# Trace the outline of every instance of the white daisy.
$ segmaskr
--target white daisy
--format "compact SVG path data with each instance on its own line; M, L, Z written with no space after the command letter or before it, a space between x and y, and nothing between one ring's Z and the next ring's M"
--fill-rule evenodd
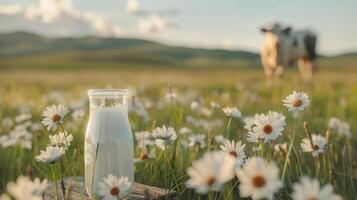
M280 154L283 155L287 153L288 147L287 143L280 143L282 144L277 144L274 146L274 150L275 152Z
M251 131L254 125L255 119L255 117L249 116L247 118L246 116L243 120L244 124L244 128L249 131Z
M241 141L238 141L237 143L233 140L231 141L227 141L222 145L220 146L221 150L231 156L236 160L235 167L235 171L239 170L243 164L246 158L245 151L244 153L245 144L243 144L243 146Z
M217 135L214 137L214 141L219 144L223 144L228 141L230 141L222 135Z
M212 102L211 100L210 105L212 109L216 109L220 108L220 105L217 103L213 101Z
M25 126L20 125L16 125L13 130L11 130L9 134L5 135L2 135L0 138L0 143L4 148L11 147L18 145L25 149L31 149L32 147L32 139L33 137L31 133L27 130Z
M206 142L205 141L206 135L202 134L193 134L188 137L189 142L188 145L190 147L197 146L201 148L204 148L206 146Z
M242 197L251 197L253 200L267 198L271 198L275 192L277 192L283 185L279 178L279 169L275 163L270 163L270 164L261 158L253 157L255 158L248 159L246 163L243 166L241 170L237 171L237 176L241 184L239 188L240 189L240 193Z
M141 152L139 157L134 159L134 163L138 163L141 162L155 158L155 153L153 152L149 152L147 148L144 146L145 147L141 147Z
M141 131L139 132L135 132L135 137L137 142L140 147L149 146L153 145L154 143L153 139L153 135L148 131Z
M308 95L302 92L300 92L294 91L294 92L286 97L283 101L283 105L287 107L289 112L292 112L295 116L299 111L303 111L306 107L308 107L310 103Z
M193 133L192 129L186 127L182 127L179 131L179 133L183 135L192 134Z
M131 191L132 184L128 179L127 177L119 177L119 178L109 173L108 177L104 178L103 181L98 184L99 188L98 192L100 196L102 196L104 200L115 200L127 198L130 195Z
M200 107L200 104L196 101L192 101L190 104L190 108L194 111L198 111Z
M283 131L286 124L285 122L285 118L282 114L275 112L271 112L270 110L267 114L263 114L255 115L254 124L251 130L248 134L248 141L251 142L257 143L261 141L266 142L270 141L275 140L280 136L282 135L282 131Z
M311 141L309 138L305 138L302 140L301 147L304 152L312 152L312 155L315 157L319 155L317 154L321 154L325 152L327 148L327 140L325 137L318 135L312 134Z
M40 162L51 164L55 163L65 152L65 149L61 147L55 146L47 146L45 151L41 150L39 155L36 156L35 159Z
M37 177L33 182L29 177L25 176L21 176L17 178L16 183L14 182L9 182L7 185L7 189L9 193L10 194L17 200L41 200L43 192L45 191L48 185L46 179L41 182Z
M240 111L235 107L226 107L222 109L226 116L232 118L240 118L242 115Z
M179 97L178 96L175 92L171 91L165 94L166 99L170 100L171 101L175 100Z
M55 146L64 147L66 150L69 147L73 139L73 135L71 134L68 135L66 131L64 132L59 132L58 134L50 135L49 136L50 141L50 145Z
M329 120L328 126L332 131L342 135L344 135L349 138L352 136L352 131L351 133L350 125L348 123L341 120L337 118L333 117Z
M203 158L193 162L192 166L188 168L187 172L190 178L186 183L187 187L195 189L197 193L206 194L209 190L218 191L222 188L223 184L230 180L234 177L234 171L233 171L235 163L235 159L222 152L215 151L209 152L204 154Z
M308 177L305 176L301 178L300 183L295 183L294 186L294 191L291 196L292 196L293 200L342 200L342 197L338 195L333 193L333 187L329 184L327 184L322 187L320 187L320 182L316 179L312 179Z
M177 137L177 135L175 131L172 127L167 127L163 125L162 127L157 127L157 128L153 130L153 136L155 139L155 143L161 150L165 150L169 144L170 145L173 141L175 141Z
M48 131L52 129L56 129L58 125L63 123L64 117L69 111L68 110L66 106L60 104L59 106L54 105L47 107L43 113L44 120L43 118L42 123L43 124L48 127L47 128Z
M85 114L85 110L83 109L78 109L74 111L71 116L74 121L79 122L82 120Z
M4 117L2 120L2 127L6 129L9 129L13 127L14 123L13 119L9 117Z
M25 114L21 114L15 117L15 121L16 123L20 123L31 119L32 117L32 115L27 113L23 113Z

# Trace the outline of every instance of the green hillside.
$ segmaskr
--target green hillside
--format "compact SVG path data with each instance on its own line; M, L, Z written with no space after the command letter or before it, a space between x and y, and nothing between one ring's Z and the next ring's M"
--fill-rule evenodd
M20 69L29 68L52 69L114 68L141 68L145 67L166 68L215 68L219 67L230 68L239 68L239 69L260 67L260 62L259 55L255 53L244 51L237 51L202 49L198 49L170 46L150 41L130 38L103 38L94 36L77 38L50 38L26 32L15 32L13 33L0 34L0 69ZM321 57L319 62L324 66L329 67L353 67L357 62L357 58L356 54L346 54L346 55L335 57Z

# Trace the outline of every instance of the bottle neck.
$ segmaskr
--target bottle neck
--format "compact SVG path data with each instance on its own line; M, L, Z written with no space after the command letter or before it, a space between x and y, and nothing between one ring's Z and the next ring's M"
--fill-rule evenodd
M108 108L126 108L127 110L128 102L128 92L127 90L113 89L99 89L95 90L89 90L88 93L90 105L90 108L95 108L99 107Z

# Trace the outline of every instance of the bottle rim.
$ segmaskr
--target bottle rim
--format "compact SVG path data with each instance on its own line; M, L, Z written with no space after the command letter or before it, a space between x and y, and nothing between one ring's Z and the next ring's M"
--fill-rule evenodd
M129 91L130 90L124 89L91 89L87 91L88 96L123 96L128 95Z

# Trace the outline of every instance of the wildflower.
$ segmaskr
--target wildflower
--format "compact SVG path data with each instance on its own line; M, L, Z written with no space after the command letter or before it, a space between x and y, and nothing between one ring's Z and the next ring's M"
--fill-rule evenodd
M282 182L278 179L279 173L279 169L275 163L267 163L264 159L255 157L248 160L243 166L241 170L237 171L237 176L241 184L239 188L240 189L240 193L242 197L251 197L253 200L258 199L269 198L283 186Z
M36 160L40 162L51 164L55 163L56 161L60 159L61 156L65 153L65 149L61 147L55 146L47 146L45 151L41 150L39 155L35 157Z
M83 109L78 109L74 111L71 116L74 121L79 122L83 118L85 114L85 110Z
M294 91L293 93L289 95L283 100L284 106L286 106L287 107L289 112L292 112L295 116L299 111L303 111L306 107L308 107L310 103L308 95L302 92L300 92Z
M139 146L142 147L150 146L154 144L154 140L153 142L152 137L153 137L151 133L147 131L141 131L139 132L135 132L135 136L136 140L137 141Z
M226 107L222 109L224 110L223 111L227 117L234 118L240 118L241 116L241 112L235 107Z
M16 183L14 182L9 182L7 185L7 189L10 195L11 195L17 200L41 200L42 198L42 194L48 186L46 178L42 183L37 177L33 182L29 177L25 176L21 176L17 178Z
M182 127L179 131L180 134L184 135L188 134L192 134L193 132L190 128L184 127Z
M42 124L46 126L47 126L47 130L49 131L49 130L57 128L58 125L63 123L64 116L69 112L67 108L63 105L59 104L61 105L55 106L57 105L53 105L49 107L47 107L43 113L44 120L43 118L42 123Z
M196 146L196 145L200 147L200 148L204 148L206 146L206 142L205 141L206 135L200 134L193 134L188 137L189 142L188 145L190 147Z
M27 149L31 149L32 147L32 135L25 127L21 125L18 125L14 127L14 129L9 132L10 133L6 135L2 135L0 138L0 146L1 144L3 148L12 147L16 145L20 145L22 148Z
M167 146L168 145L175 141L177 137L177 135L174 129L171 127L161 126L163 127L157 127L157 128L153 130L153 136L155 139L155 143L161 150L165 150Z
M64 147L66 149L70 146L70 142L71 143L73 139L73 135L71 134L68 135L66 131L64 132L59 132L58 134L50 135L49 136L50 141L50 145L55 146Z
M42 130L42 125L40 124L42 123L36 122L32 124L30 128L31 131L34 132L38 132Z
M32 115L27 113L28 114L21 114L15 117L15 121L16 123L20 123L31 119Z
M312 152L312 154L314 157L318 156L318 154L324 153L327 148L327 140L325 137L318 135L312 134L311 141L310 138L305 138L302 140L301 147L304 152Z
M217 103L213 101L212 102L211 100L210 105L212 109L216 109L220 108L220 105Z
M254 125L255 119L255 117L249 116L247 118L246 116L243 120L244 124L244 128L249 131L251 131Z
M196 111L200 108L200 104L196 101L192 101L190 104L190 108L194 111Z
M243 144L243 146L241 141L238 141L237 144L234 140L230 141L227 140L224 144L220 146L221 150L226 153L227 153L227 155L231 156L236 160L235 167L235 171L239 170L243 164L246 158L245 151L244 153L245 144Z
M235 159L229 156L222 152L214 151L204 154L203 158L193 162L192 166L188 168L187 172L190 178L186 183L187 187L196 189L195 190L199 193L203 194L208 192L209 190L218 191L222 188L222 185L234 177L233 169L235 164Z
M100 196L102 196L104 200L116 200L125 198L129 196L131 192L132 183L129 181L127 177L119 177L119 178L111 174L109 174L106 178L102 179L104 180L98 184L99 188L98 192Z
M322 187L320 187L320 182L316 179L312 179L308 177L305 176L301 178L300 183L295 183L293 187L294 191L291 196L292 196L293 200L342 200L342 197L338 195L333 193L333 187L329 184L327 184Z
M201 114L207 117L211 116L213 114L213 110L206 107L202 107L200 110Z
M3 128L8 129L12 128L14 124L14 120L13 122L12 118L8 117L6 117L2 119L2 124Z
M146 146L142 146L144 147L141 147L141 152L139 157L135 159L134 158L134 163L138 163L144 161L155 158L155 153L153 152L148 152L148 148L147 150Z
M279 144L276 144L274 147L274 151L277 153L282 154L282 155L287 153L288 148L286 147L288 147L287 143L283 143Z
M283 131L286 124L285 121L285 117L281 114L276 112L272 112L270 111L266 114L264 114L256 115L254 121L254 125L251 130L248 134L248 141L257 143L262 140L265 142L271 141L276 139L280 136L282 135L282 131Z
M216 141L216 143L220 144L224 144L226 141L230 141L222 135L217 135L214 137L214 141Z
M350 128L350 125L346 122L339 120L338 118L332 117L329 121L328 125L329 129L330 129L335 132L339 134L345 135L348 138L350 138L352 135Z
M175 100L179 97L178 96L173 90L172 92L172 89L169 85L169 90L166 94L165 96L166 98L167 99L171 101Z

